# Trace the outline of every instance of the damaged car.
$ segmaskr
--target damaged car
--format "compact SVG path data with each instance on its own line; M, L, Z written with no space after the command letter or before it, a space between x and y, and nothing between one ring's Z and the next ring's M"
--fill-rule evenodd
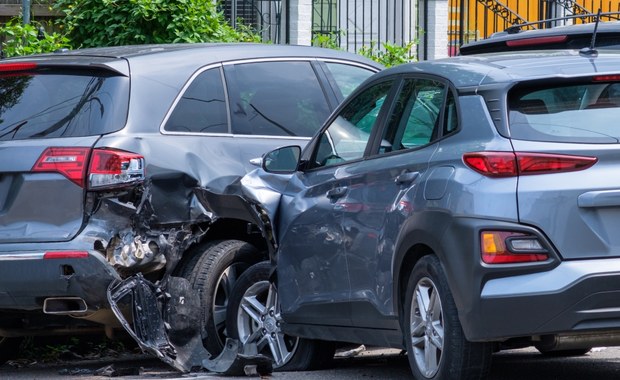
M355 87L382 67L360 56L335 50L293 46L249 44L178 44L96 48L0 60L0 344L7 347L23 336L105 331L111 337L116 329L126 328L143 348L183 371L222 351L225 341L226 308L236 279L248 267L267 258L268 239L257 224L229 213L212 211L235 208L233 204L209 202L209 197L200 195L205 189L221 193L236 179L255 168L249 160L281 145L306 143L332 111Z
M271 236L270 260L251 267L237 281L228 311L228 332L243 343L267 350L296 347L284 344L289 336L298 340L345 342L405 349L415 379L479 379L488 376L493 351L533 346L543 355L557 356L585 355L592 347L620 345L620 239L614 229L620 224L620 180L616 174L620 165L620 132L615 121L620 117L620 53L601 49L586 52L577 50L515 52L461 57L401 65L374 75L345 101L306 147L292 146L279 148L263 155L262 168L248 174L225 197L235 196L246 203L249 217L263 220L264 235Z

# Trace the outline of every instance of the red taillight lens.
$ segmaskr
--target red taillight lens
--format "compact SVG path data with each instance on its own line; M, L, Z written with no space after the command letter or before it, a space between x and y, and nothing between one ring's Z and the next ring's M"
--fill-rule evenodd
M471 168L480 173L486 176L493 177L509 177L518 175L516 158L514 153L510 152L475 152L473 153L466 153L463 157L464 162Z
M594 165L598 159L594 157L553 154L518 152L474 152L472 153L466 153L463 157L464 162L471 168L486 176L493 177L511 177L519 175L528 175L577 171L586 169Z
M66 147L52 147L45 150L32 168L32 172L56 172L62 174L81 187L85 187L85 178L88 178L88 189L98 189L129 185L141 182L145 177L144 157L140 155L113 149L93 149L91 155L91 148L83 147L72 148ZM90 163L87 174L87 164L90 155Z
M599 75L593 77L593 82L615 82L620 81L620 75Z
M545 261L550 259L546 250L535 236L523 234L524 233L505 231L482 231L480 235L481 245L481 257L483 262L489 264L500 264L521 263Z
M86 170L86 165L91 148L81 147L74 148L58 147L52 147L46 149L41 155L31 170L34 172L57 172L62 174L80 187L84 187L84 181Z
M112 187L140 182L144 180L145 176L144 158L140 155L123 151L110 149L95 149L93 152L89 169L89 188L92 189Z
M88 256L88 252L84 251L49 251L51 252L47 252L43 255L44 259L60 259L81 258L87 258Z
M34 63L31 63L26 62L22 63L6 63L0 64L0 74L7 72L23 71L35 69L38 66Z
M521 47L542 45L565 42L569 37L566 35L562 35L560 36L539 37L514 40L506 41L506 45L509 47Z

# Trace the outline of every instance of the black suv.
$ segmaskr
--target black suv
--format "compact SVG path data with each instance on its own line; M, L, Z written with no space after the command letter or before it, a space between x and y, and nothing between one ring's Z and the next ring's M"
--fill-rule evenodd
M188 313L198 317L199 334L211 355L221 351L228 293L239 273L252 264L264 259L266 243L256 227L234 217L217 218L197 200L194 188L224 189L235 179L254 168L249 161L269 150L285 144L305 144L340 101L367 77L380 70L380 66L360 56L332 50L306 47L250 44L177 44L173 45L115 47L70 51L0 61L0 322L0 346L8 347L17 336L74 332L98 326L110 333L122 325L112 312L106 289L110 284L139 273L153 282L175 276L187 279L191 293L200 294L199 309ZM168 318L180 320L176 310L168 311ZM176 367L187 370L185 362ZM172 355L182 362L182 355Z
M594 34L596 30L595 48L620 48L620 21L616 21L620 16L619 11L599 14L581 14L514 25L502 32L495 33L491 37L466 44L460 47L460 55L468 55L484 53L532 50L567 49L581 49L590 47ZM576 24L569 24L576 21L591 22ZM563 26L555 26L559 23L570 23Z

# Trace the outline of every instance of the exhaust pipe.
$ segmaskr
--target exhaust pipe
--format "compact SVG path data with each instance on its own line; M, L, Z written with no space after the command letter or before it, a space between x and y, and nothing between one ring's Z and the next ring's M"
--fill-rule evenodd
M88 310L86 302L82 298L78 297L51 297L45 299L43 305L43 312L46 314L54 314L61 315L65 314L82 313Z
M550 351L569 350L587 348L606 346L620 346L620 334L614 331L606 331L608 332L586 333L551 335L542 336L541 341L535 346L546 351Z

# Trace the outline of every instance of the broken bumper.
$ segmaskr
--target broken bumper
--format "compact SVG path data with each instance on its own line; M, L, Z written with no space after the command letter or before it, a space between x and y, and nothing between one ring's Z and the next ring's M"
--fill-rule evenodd
M23 310L41 310L49 314L73 314L96 310L107 306L107 300L104 290L114 279L119 279L119 275L100 253L93 251L68 251L51 250L47 251L26 251L0 252L0 309Z

